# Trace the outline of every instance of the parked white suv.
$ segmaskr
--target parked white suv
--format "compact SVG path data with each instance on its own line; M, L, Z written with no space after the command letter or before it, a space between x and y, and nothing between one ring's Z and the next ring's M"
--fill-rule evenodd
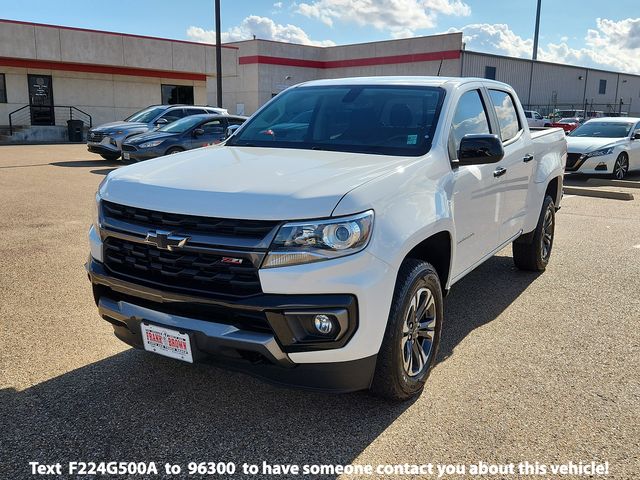
M435 362L443 323L443 296L458 280L511 242L516 266L526 270L544 271L552 251L556 212L561 198L566 142L562 129L530 132L514 89L505 84L482 79L429 77L379 77L314 81L289 88L264 106L221 146L190 151L118 169L107 176L97 192L97 215L89 234L91 253L87 265L100 315L113 325L115 336L133 346L190 362L206 357L278 382L342 392L366 388L391 399L406 399L420 392Z

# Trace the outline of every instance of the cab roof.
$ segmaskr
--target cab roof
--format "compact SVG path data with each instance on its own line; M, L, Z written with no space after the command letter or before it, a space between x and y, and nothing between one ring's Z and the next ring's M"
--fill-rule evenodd
M351 85L388 85L431 86L435 87L448 86L457 86L472 82L481 82L488 85L503 86L509 86L502 82L482 78L468 77L451 77L429 76L377 76L375 77L353 77L336 79L316 80L302 83L296 86L328 86Z

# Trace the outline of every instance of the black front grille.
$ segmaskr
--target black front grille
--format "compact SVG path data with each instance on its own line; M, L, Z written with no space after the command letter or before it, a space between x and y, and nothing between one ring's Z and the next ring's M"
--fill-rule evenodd
M253 331L273 333L265 314L263 311L246 310L192 302L156 302L118 292L100 284L98 287L100 296L104 295L115 301L126 301L158 312L211 322L233 325L240 329Z
M88 134L88 139L89 141L98 143L102 141L102 140L105 136L105 133L101 132L91 131Z
M122 144L122 151L128 151L130 152L135 151L138 149L134 146L129 144Z
M261 293L261 289L258 272L251 261L245 258L241 264L226 263L222 262L222 256L206 253L180 252L161 250L151 245L128 241L113 237L107 237L104 242L104 262L106 267L113 272L137 280L192 293L222 295L238 297L245 297Z
M273 221L224 219L160 212L117 204L105 201L101 201L104 217L110 218L143 226L153 229L164 229L192 234L196 233L252 239L262 239L268 235L279 222Z
M576 153L568 153L567 155L566 168L568 170L576 169L579 167L579 163L578 163L582 154Z

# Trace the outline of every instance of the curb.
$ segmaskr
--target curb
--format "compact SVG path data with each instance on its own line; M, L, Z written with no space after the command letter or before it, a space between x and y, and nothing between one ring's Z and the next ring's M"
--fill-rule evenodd
M589 178L586 183L590 185L597 186L609 186L613 187L634 188L640 188L640 181L618 180L607 180L605 179Z
M606 190L598 190L590 188L578 187L564 187L564 193L568 195L574 195L590 197L611 199L622 200L627 201L634 200L633 194L625 192Z

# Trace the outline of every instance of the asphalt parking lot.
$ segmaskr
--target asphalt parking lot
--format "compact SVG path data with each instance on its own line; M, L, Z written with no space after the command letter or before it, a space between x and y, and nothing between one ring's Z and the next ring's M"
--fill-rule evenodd
M565 199L558 215L554 251L549 269L542 276L515 270L507 248L453 287L445 305L446 320L440 357L423 395L411 404L391 405L364 394L328 395L273 387L251 377L205 365L192 366L131 349L113 338L110 325L99 318L83 266L88 253L87 230L91 222L93 195L104 175L118 166L86 152L84 145L0 146L0 468L2 479L30 478L28 461L50 462L115 460L168 462L217 461L244 463L346 464L501 463L609 462L609 478L636 479L640 469L640 189L632 202L572 196Z

